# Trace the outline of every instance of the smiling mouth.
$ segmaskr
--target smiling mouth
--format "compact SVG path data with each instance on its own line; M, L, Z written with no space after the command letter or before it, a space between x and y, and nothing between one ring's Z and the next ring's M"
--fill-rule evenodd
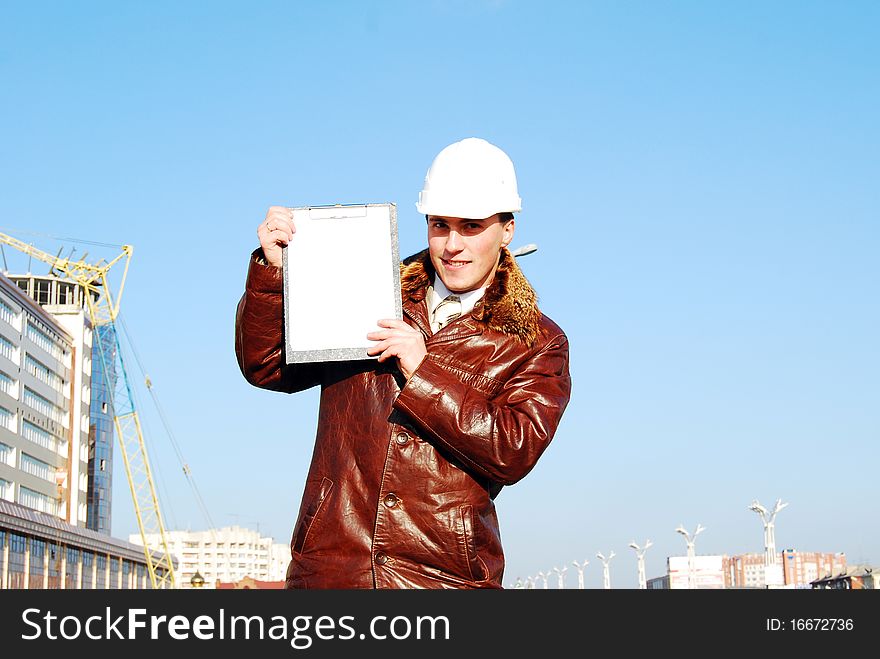
M446 267L454 269L463 267L469 264L471 262L469 261L453 260L441 259Z

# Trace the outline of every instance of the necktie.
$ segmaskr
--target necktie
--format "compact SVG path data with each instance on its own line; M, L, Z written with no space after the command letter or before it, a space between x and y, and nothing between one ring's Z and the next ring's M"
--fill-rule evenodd
M435 332L441 329L450 322L457 318L461 315L461 302L458 295L449 295L440 302L434 310L433 315L432 328Z

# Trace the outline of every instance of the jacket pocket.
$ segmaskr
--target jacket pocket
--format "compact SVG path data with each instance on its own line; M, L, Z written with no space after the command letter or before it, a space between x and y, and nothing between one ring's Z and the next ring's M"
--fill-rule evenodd
M478 556L474 540L473 517L473 506L469 504L458 507L457 533L459 542L458 543L461 555L467 568L467 574L471 581L478 582L486 580L488 576L488 571L482 559Z
M494 378L485 375L475 370L474 366L458 360L451 356L445 355L441 356L429 353L428 358L449 372L450 376L491 399L503 388L504 383Z
M301 520L293 539L292 548L295 553L301 554L310 530L333 486L333 482L328 478L324 477L317 495L311 502Z

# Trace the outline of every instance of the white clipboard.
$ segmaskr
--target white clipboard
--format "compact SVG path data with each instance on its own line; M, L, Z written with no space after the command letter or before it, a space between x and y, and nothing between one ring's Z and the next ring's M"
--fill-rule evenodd
M365 351L376 343L368 340L366 334L378 329L377 320L384 318L402 319L396 204L390 203L379 204L291 207L296 231L291 242L283 251L284 311L286 364L295 363L376 359Z

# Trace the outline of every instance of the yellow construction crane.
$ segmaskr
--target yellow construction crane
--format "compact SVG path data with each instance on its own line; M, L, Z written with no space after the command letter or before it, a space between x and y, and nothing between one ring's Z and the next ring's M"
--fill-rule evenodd
M102 363L104 374L110 373L112 355L108 355L103 342L99 337L99 327L110 326L125 387L107 387L111 399L115 429L120 444L127 477L129 483L151 583L153 588L176 588L175 573L145 445L140 421L124 365L115 324L133 250L132 246L122 246L122 252L110 261L91 264L81 260L75 261L45 252L4 233L0 233L0 242L49 264L58 276L69 279L82 287ZM109 269L121 262L125 264L119 287L114 299L108 277ZM151 550L147 539L150 534L160 539L161 545L157 551Z

